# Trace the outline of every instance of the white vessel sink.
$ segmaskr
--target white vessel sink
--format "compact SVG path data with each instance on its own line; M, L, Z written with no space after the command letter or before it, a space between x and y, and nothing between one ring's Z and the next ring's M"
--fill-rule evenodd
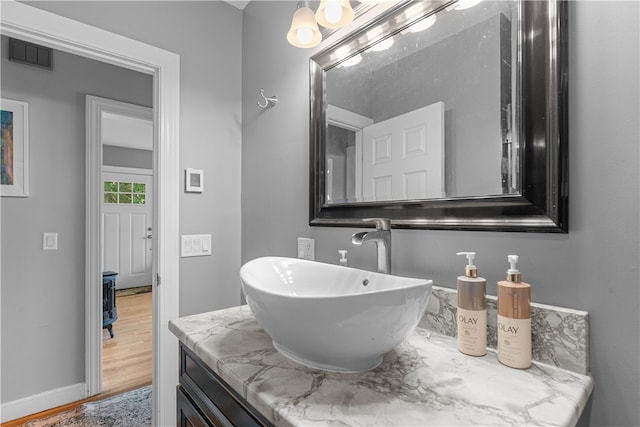
M248 262L241 267L240 273L247 302L257 321L271 338L276 349L289 358L307 366L324 370L346 372L359 372L373 369L381 363L384 354L396 347L414 330L424 311L432 286L431 280L400 277L323 263L284 257L263 257Z

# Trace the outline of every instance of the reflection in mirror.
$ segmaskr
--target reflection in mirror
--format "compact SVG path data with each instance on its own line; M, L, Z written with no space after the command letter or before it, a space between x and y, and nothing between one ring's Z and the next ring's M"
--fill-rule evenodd
M336 49L335 61L339 64L325 72L326 120L326 171L325 204L348 203L514 194L519 192L518 141L514 139L514 111L517 77L514 61L517 56L517 43L511 43L517 30L518 3L511 1L485 1L461 11L454 6L445 7L374 44L353 56L340 58ZM368 32L382 31L383 23Z
M363 226L362 218L385 217L397 228L548 232L568 232L568 155L567 2L563 0L531 1L428 0L416 1L400 0L369 22L360 22L356 30L314 55L310 61L310 226Z

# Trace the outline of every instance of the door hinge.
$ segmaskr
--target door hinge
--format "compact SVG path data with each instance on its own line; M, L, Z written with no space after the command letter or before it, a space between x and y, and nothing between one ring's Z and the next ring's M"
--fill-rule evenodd
M161 283L161 278L159 274L160 273L157 273L156 277L157 281L156 279L156 284L158 287Z

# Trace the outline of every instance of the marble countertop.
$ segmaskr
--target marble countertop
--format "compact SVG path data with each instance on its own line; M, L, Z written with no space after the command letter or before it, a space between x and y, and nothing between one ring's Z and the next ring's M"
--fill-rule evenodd
M494 351L490 350L485 357L470 357L458 352L455 339L419 328L403 343L386 355L382 364L374 370L359 374L332 373L308 368L291 361L275 350L268 335L261 329L247 305L180 318L169 323L170 330L192 351L270 421L278 426L383 426L546 425L571 426L576 424L593 389L593 381L590 375L582 375L536 362L527 370L512 369L499 363Z

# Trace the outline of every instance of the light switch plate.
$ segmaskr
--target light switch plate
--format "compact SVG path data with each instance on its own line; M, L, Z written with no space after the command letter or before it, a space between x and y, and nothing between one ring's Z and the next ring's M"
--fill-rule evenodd
M56 232L44 232L43 235L43 250L47 251L51 251L58 250L58 233Z
M181 257L211 256L211 234L201 234L199 235L181 235Z

